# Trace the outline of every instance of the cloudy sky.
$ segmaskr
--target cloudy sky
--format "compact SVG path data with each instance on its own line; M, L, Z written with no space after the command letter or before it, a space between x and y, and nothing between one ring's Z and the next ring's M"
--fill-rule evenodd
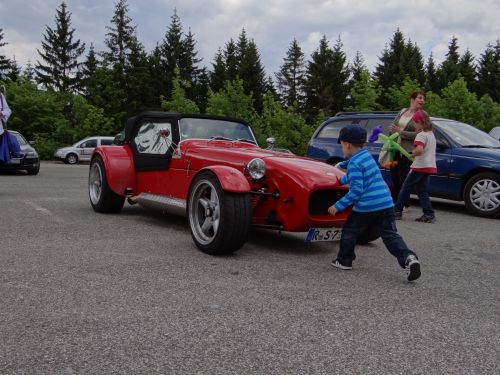
M224 46L230 38L237 39L243 27L257 45L267 72L273 75L279 68L292 40L296 38L307 58L315 50L322 35L326 35L332 45L339 36L350 61L357 51L361 52L369 68L373 70L384 47L399 26L405 36L418 44L426 61L431 52L438 63L443 59L452 36L457 36L461 54L468 48L477 58L484 51L488 43L495 43L500 37L500 0L408 0L404 1L390 0L211 0L128 0L129 15L137 29L139 39L149 51L163 39L175 8L185 31L191 29L197 42L197 48L204 65L210 67L217 49ZM54 29L56 9L62 0L0 0L0 26L3 30L5 41L10 43L0 51L9 58L15 58L23 67L29 59L33 62L39 59L37 52L47 25ZM109 25L114 11L116 0L66 0L75 32L75 37L89 45L93 42L97 51L104 50L105 27Z

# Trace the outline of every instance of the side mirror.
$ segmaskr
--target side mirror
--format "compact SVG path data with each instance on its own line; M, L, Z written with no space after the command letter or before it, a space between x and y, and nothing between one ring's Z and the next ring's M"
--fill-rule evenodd
M436 140L436 147L439 149L444 149L449 148L449 146L445 141L441 140Z
M268 146L268 148L274 148L274 147L276 143L276 139L274 137L270 137L266 139L266 142Z

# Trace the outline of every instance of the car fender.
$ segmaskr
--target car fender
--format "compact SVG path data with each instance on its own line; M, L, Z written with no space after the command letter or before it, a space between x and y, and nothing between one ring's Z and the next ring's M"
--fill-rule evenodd
M136 184L136 176L132 152L128 146L100 146L95 149L92 155L92 160L97 156L101 157L105 166L106 178L109 186L112 191L121 196L125 196L125 190L128 188L132 189L132 193L136 192L137 187Z
M231 167L227 166L220 165L218 166L212 166L201 169L199 172L206 171L210 171L214 173L217 177L224 191L231 192L239 193L250 192L251 188L248 180L241 171Z

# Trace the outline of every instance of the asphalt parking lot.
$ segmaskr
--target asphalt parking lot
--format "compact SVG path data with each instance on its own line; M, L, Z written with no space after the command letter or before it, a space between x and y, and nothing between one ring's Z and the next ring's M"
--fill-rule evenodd
M122 213L114 215L97 214L91 209L87 194L88 165L71 166L60 163L42 163L39 176L29 176L22 173L0 173L0 373L9 374L349 374L500 374L500 221L469 216L461 204L434 201L438 222L433 225L413 222L420 212L415 205L397 226L408 245L418 253L422 263L422 278L414 283L406 283L404 272L379 241L358 248L353 272L340 271L328 265L338 249L338 243L303 243L304 234L279 234L274 232L254 231L246 245L232 256L212 257L199 252L192 242L186 219L148 212L137 206L125 206Z

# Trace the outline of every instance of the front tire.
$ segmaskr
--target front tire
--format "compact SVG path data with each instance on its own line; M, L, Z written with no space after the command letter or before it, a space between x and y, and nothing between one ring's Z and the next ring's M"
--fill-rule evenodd
M469 179L464 188L464 200L467 210L473 215L482 217L495 218L500 216L500 175L493 172L484 172L476 175Z
M104 163L101 157L96 156L92 161L90 165L88 187L90 201L94 211L101 213L116 213L120 211L124 204L125 198L120 196L112 191L109 187L106 176Z
M217 177L212 172L201 172L195 179L189 192L188 211L189 224L192 237L196 245L202 252L212 255L220 255L232 253L242 247L246 240L251 222L251 207L249 194L224 192Z
M40 169L40 164L39 162L32 167L26 169L27 173L30 175L37 175L39 173Z

